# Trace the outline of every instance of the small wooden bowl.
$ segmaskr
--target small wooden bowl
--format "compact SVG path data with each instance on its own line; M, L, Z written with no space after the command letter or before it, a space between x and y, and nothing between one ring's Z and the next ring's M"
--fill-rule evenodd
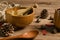
M34 17L34 13L32 12L31 14L24 16L13 16L8 13L10 10L15 10L15 11L19 9L19 7L15 7L13 8L7 9L5 13L6 14L6 18L7 22L11 23L16 26L20 27L24 27L28 25L32 22ZM23 8L24 8L24 7L23 6Z

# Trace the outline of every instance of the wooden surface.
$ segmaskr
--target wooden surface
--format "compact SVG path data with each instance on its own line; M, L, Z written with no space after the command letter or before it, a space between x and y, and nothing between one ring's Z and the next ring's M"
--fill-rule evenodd
M41 22L39 23L35 23L36 19L34 19L32 23L28 26L22 30L17 31L13 34L14 36L20 34L33 30L38 30L36 29L34 28L37 27L38 27L42 24L46 24L50 22L52 20L49 21L45 19L40 19ZM60 7L59 5L39 5L39 7L35 9L34 10L35 14L38 15L39 15L42 9L47 9L50 15L54 15L52 14L56 11L54 10ZM40 31L39 30L39 34L37 36L34 40L60 40L60 33L52 34L49 33L45 36L44 37ZM25 6L31 6L29 4L27 5L22 5ZM47 17L47 19L48 19L48 18Z
M50 22L51 20L44 19L40 19L40 23L35 23L35 19L36 20L35 18L32 23L25 28L21 30L15 32L12 36L23 34L23 33L28 32L33 30L38 30L36 29L34 28L36 27L40 27L41 24L45 25L46 24ZM41 30L40 32L38 29L39 33L34 40L60 40L60 33L52 34L50 33L46 33L48 34L44 36L43 34L42 36Z
M41 32L42 31L38 31L40 32L36 38L34 39L37 40L60 40L60 33L53 34L49 33L46 34L48 35L43 36ZM32 23L30 27L28 25L26 30L27 30L31 29L30 30L35 28L33 27L40 27L41 24L46 24L50 22L52 20L41 19L40 21L42 22L38 23L35 23L35 22L36 18L33 23L32 21Z
M60 2L60 0L48 0L50 1L46 0L0 0L1 1L9 1L10 2L11 1L16 3L25 4L37 3L45 2L49 2L53 4L59 4Z

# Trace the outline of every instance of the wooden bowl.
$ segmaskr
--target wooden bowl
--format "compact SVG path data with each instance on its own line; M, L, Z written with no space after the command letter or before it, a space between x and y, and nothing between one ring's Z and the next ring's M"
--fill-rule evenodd
M6 13L6 18L7 22L11 23L16 26L20 27L24 27L28 25L32 22L34 17L34 13L32 12L31 14L24 16L13 16L8 13L10 10L15 10L15 11L19 9L19 7L13 7L15 8L10 8L6 10L5 15Z

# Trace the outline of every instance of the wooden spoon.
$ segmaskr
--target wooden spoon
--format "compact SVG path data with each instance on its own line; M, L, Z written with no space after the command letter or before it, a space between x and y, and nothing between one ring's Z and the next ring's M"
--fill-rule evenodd
M28 32L27 32L23 34L14 36L5 37L4 39L0 39L3 40L10 40L18 38L21 39L28 39L35 38L39 32L35 30L33 30Z

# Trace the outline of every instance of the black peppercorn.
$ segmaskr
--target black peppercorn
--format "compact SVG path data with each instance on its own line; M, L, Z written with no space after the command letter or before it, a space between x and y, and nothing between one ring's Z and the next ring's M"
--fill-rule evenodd
M37 18L36 23L39 23L40 22L39 18Z
M41 13L40 18L44 19L47 18L48 15L48 11L45 9L43 9Z
M13 28L12 24L8 23L6 23L2 24L2 26L0 28L0 36L5 37L9 36L11 32L12 34L14 31L14 26Z
M51 17L47 20L53 20L53 18Z

